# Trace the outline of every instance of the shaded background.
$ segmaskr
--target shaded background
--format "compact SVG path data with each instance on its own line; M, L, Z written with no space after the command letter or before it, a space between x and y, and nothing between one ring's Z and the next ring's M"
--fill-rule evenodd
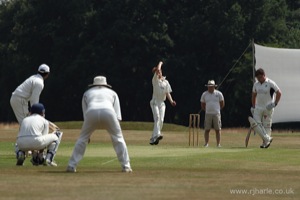
M0 118L0 122L12 122L16 120L9 103L10 97L15 88L31 75L35 74L39 65L45 63L51 67L51 73L45 84L40 100L45 105L47 118L52 121L73 121L82 120L81 99L84 92L95 76L104 75L120 97L123 121L152 121L152 115L149 103L152 95L151 70L160 60L164 61L163 72L171 84L173 91L172 95L178 105L174 108L167 102L165 122L188 125L188 114L200 112L200 96L206 89L205 85L209 79L214 79L218 85L223 82L219 89L224 95L226 104L222 114L223 127L248 126L247 117L250 113L253 63L250 43L253 38L258 44L276 47L293 48L300 48L300 0L223 0L219 1L209 0L190 1L186 0L152 0L100 0L2 0L0 4Z

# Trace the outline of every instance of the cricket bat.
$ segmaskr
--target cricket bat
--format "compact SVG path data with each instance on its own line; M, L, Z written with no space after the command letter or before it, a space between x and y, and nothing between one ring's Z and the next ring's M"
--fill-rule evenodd
M251 133L252 128L250 127L248 131L247 135L245 139L245 144L246 148L247 148L249 141Z

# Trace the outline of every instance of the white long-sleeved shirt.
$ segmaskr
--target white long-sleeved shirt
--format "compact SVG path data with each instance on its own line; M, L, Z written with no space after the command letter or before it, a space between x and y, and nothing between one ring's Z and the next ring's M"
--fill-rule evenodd
M117 117L121 122L122 118L120 105L119 98L116 92L104 86L94 86L85 92L82 99L82 104L83 116L85 119L85 113L90 109L109 109L113 110L116 114Z
M44 87L44 81L43 77L39 74L35 74L37 75L33 75L26 79L22 84L18 86L12 94L13 95L24 98L25 99L28 101L30 101L31 105L38 103L39 103L39 98L42 91Z
M162 102L166 100L166 95L167 93L171 93L172 91L171 87L169 83L164 76L162 79L159 79L157 75L155 73L152 79L153 91L152 100L155 100L157 102Z
M48 134L49 130L49 122L45 118L38 114L33 114L23 119L22 123L21 123L19 132L18 137L29 136L40 136Z

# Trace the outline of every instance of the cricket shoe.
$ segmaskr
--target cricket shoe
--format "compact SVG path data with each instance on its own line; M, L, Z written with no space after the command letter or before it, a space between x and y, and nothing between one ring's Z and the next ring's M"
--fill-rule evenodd
M21 151L18 151L17 156L17 161L16 165L18 166L22 166L24 164L25 158L25 152Z
M162 135L158 136L154 141L153 144L149 143L152 145L158 145L160 140L164 139L163 138L163 136Z
M55 162L48 159L46 159L45 162L45 164L43 165L56 167L58 166L56 162L55 164Z
M206 148L209 147L209 144L207 143L208 144L205 144L202 146Z
M76 168L75 167L67 166L66 172L76 173L74 172L76 172Z
M266 144L264 148L268 148L271 144L273 140L273 138L270 138L270 141Z
M123 167L122 172L129 173L133 172L131 171L133 170L129 167Z

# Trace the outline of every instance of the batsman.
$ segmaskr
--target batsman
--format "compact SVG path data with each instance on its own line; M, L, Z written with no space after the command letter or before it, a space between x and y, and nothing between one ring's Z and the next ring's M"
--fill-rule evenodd
M271 136L272 116L275 108L279 102L281 97L281 93L280 89L276 83L272 80L266 77L265 72L261 67L255 71L255 76L257 80L254 84L252 90L252 105L251 110L253 117L248 118L251 127L255 132L259 134L263 141L263 142L260 148L268 148L273 140Z

